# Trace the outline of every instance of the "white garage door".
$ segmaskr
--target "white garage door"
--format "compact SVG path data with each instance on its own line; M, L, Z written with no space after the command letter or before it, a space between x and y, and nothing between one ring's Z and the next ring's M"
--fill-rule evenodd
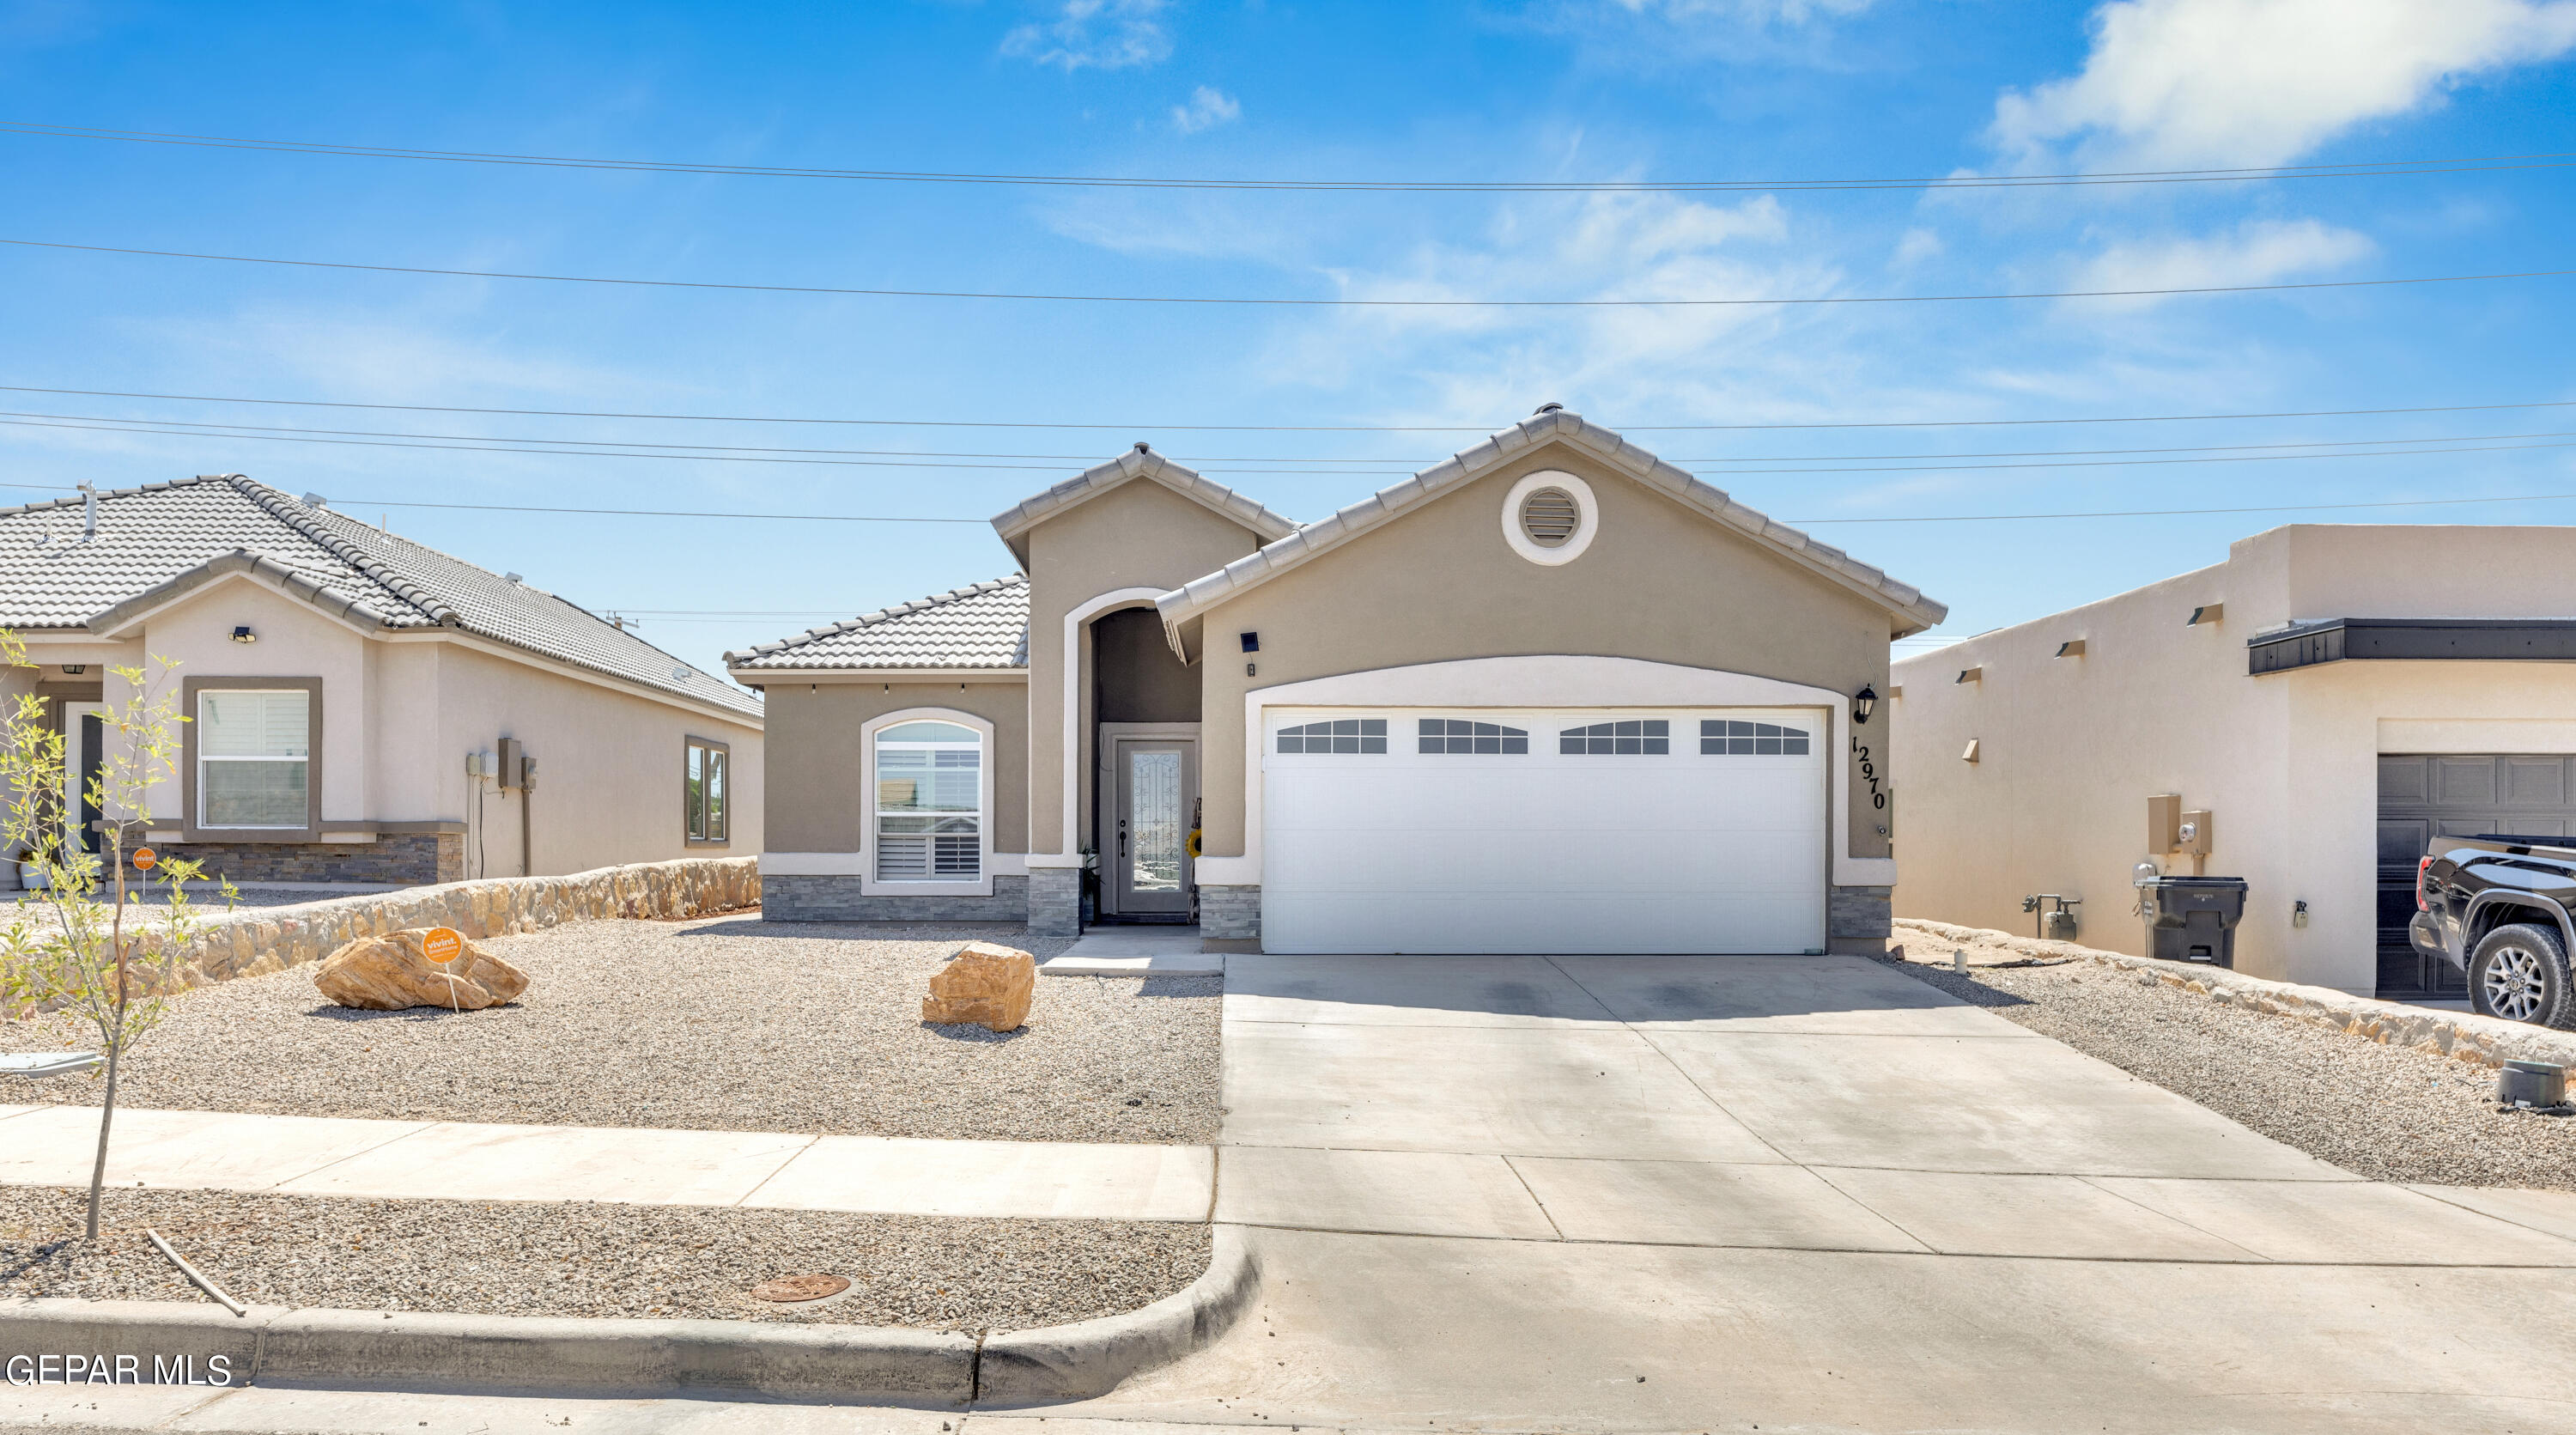
M1823 950L1826 900L1826 714L1818 709L1496 710L1268 710L1264 721L1263 942L1267 951L1299 953L1798 953Z

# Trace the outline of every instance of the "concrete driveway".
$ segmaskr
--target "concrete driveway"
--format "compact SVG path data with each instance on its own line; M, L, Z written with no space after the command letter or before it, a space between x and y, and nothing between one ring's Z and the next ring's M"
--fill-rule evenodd
M1217 1219L1253 1228L1265 1265L1265 1303L1211 1350L1065 1415L1280 1426L1644 1430L2576 1430L2576 1198L2523 1200L2506 1220L2413 1190L2365 1182L1880 965L1855 958L1234 958L1229 962Z

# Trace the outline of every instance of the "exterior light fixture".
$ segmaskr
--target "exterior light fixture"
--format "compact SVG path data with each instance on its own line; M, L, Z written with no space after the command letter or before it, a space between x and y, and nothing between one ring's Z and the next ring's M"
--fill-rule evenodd
M247 625L236 625L230 634L231 640L238 643L249 644L257 641L257 636L251 627Z
M86 664L63 664L62 671L67 675L83 675L86 670Z
M1867 724L1878 702L1878 696L1872 686L1866 683L1853 698L1853 716L1856 724Z
M1240 636L1241 650L1246 653L1254 653L1260 651L1260 641L1258 632L1242 632Z

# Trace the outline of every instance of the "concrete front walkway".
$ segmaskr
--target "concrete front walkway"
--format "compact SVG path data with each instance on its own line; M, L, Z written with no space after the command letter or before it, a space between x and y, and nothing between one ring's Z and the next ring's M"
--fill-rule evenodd
M343 1119L183 1111L119 1110L114 1125L107 1181L113 1185L359 1197L727 1206L971 1217L1041 1217L1192 1222L1208 1218L1213 1174L1211 1152L1196 1146L921 1140L848 1136ZM0 1184L87 1186L99 1119L95 1107L0 1107Z
M2390 1430L2576 1427L2576 1196L2418 1190L2368 1183L1878 964L1851 958L1233 958L1226 997L1226 1124L1219 1152L1218 1220L1252 1226L1265 1267L1264 1306L1209 1350L1094 1402L1045 1414L1275 1426L1536 1429ZM2513 1359L2485 1358L2510 1326Z

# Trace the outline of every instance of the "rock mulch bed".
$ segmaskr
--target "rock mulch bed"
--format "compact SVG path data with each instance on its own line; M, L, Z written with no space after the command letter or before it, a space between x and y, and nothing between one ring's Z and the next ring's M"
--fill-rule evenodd
M760 1320L964 1330L1006 1330L1065 1323L1136 1309L1188 1286L1210 1263L1208 1227L1165 1223L966 1219L594 1204L388 1201L177 1191L110 1191L99 1242L80 1241L84 1193L53 1188L0 1188L0 1295L212 1303L151 1247L144 1230L153 1228L238 1301L282 1306L512 1315ZM853 1282L847 1294L813 1305L774 1306L746 1294L760 1281L809 1273L839 1274Z
M602 920L482 942L532 978L519 1003L480 1012L345 1010L319 996L309 967L203 987L174 998L166 1023L131 1055L121 1074L120 1103L131 1107L507 1123L751 1130L934 1138L1164 1143L1209 1143L1218 1129L1220 978L1043 978L1028 1025L1013 1033L924 1025L919 1016L928 979L965 940L983 938L1051 957L1070 942L1028 939L1015 929L866 927L773 923L738 915L687 921ZM0 1102L97 1103L92 1080L64 1079L0 1089ZM57 1049L78 1033L0 1021L0 1051Z
M2396 1182L2576 1190L2576 1119L2498 1110L2495 1072L2434 1053L2375 1043L2330 1028L2242 1008L2091 960L2038 958L2023 966L1978 965L1963 977L1948 970L1946 945L1913 943L1924 961L1886 960L1919 979L2170 1090L2276 1140L2367 1178Z

